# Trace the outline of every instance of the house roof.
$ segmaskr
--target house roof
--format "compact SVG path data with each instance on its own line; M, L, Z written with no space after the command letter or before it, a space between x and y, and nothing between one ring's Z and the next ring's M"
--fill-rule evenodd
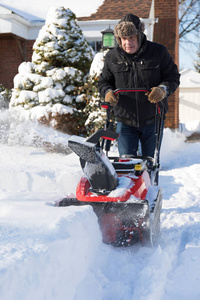
M0 6L8 7L14 11L18 11L20 16L23 12L23 14L29 14L31 19L35 20L35 16L36 16L45 20L48 12L51 7L54 6L58 6L56 7L62 6L66 8L67 9L68 8L73 12L74 12L77 17L82 17L89 16L97 11L97 9L101 6L104 1L105 0L89 0L85 1L81 0L60 0L56 1L50 0L52 1L46 0L33 0L35 1L20 0L16 1L12 0L0 0ZM33 18L30 16L34 14Z
M102 31L109 27L113 29L120 18L126 14L131 12L139 16L145 22L145 33L150 41L153 39L153 35L152 24L154 24L154 7L152 6L153 0L88 0L88 4L86 9L83 0L68 0L67 5L71 6L75 5L74 7L82 12L77 19L79 25L88 41L101 41L102 37L101 31ZM11 33L25 39L37 39L39 29L44 25L45 19L42 19L31 14L32 12L31 7L26 8L26 13L22 10L11 7L0 3L0 27L2 28L1 35L5 33ZM48 10L50 5L48 0L44 0L41 8ZM24 5L27 0L20 0L24 1ZM9 2L10 0L3 0ZM83 6L85 10L83 13ZM60 0L63 1L67 0Z
M0 37L1 39L8 38L16 38L16 37L28 40L32 40L37 38L38 34L39 31L44 24L45 21L42 19L32 15L5 5L0 5L0 29L1 27Z
M26 20L30 21L31 22L43 22L41 21L45 22L43 21L45 20L33 15L20 10L14 8L10 6L2 4L0 4L0 12L3 13L9 13L18 15ZM4 12L3 10L4 7Z
M180 72L181 75L180 80L180 88L200 88L200 73L197 72L193 70L189 69L185 69L181 71Z
M136 15L140 18L149 18L151 8L152 0L105 0L101 6L98 9L96 13L94 13L87 17L81 17L77 19L80 21L95 20L120 19L125 15L128 13L132 13Z

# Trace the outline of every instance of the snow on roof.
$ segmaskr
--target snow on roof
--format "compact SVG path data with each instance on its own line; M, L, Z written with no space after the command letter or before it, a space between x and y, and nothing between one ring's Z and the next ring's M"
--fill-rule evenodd
M189 69L185 69L181 71L180 72L181 75L180 80L180 87L183 88L200 88L200 73L197 72L193 70Z
M0 3L1 6L7 7L11 6L13 11L13 12L17 10L20 11L20 16L23 11L27 19L27 15L30 16L33 14L39 18L46 19L46 17L47 13L51 6L65 6L63 7L68 8L74 12L76 16L77 17L83 17L91 15L91 14L96 12L99 7L103 4L104 0L87 0L87 2L82 0L48 0L36 0L32 1L22 0L15 1L11 0L1 0ZM35 21L35 16L34 19Z
M4 5L0 3L0 7L1 6L11 11L12 11L12 13L16 14L31 22L40 22L45 20L33 15L20 10L19 10L7 5Z

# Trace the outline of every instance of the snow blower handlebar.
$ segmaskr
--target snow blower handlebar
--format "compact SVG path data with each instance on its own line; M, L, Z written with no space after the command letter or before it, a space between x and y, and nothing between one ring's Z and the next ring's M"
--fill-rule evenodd
M107 132L113 132L114 130L114 125L112 121L110 119L111 106L109 102L102 102L101 105L101 107L106 109L106 119L104 127L104 130ZM111 141L112 139L107 138L109 137L104 136L104 138L102 140L101 147L102 149L105 148L106 154L108 157L108 153L110 150L111 145ZM117 137L116 135L115 139L118 138L119 135L117 133ZM105 143L105 147L104 145Z
M111 131L111 133L114 129L114 125L112 121L110 120L111 106L109 102L102 102L101 105L101 107L106 109L106 120L104 128L105 131ZM117 95L120 93L126 92L143 92L147 94L152 90L145 88L141 87L143 88L121 88L114 90L114 94ZM105 149L107 156L110 149L111 143L111 139L104 137L101 144L101 147L103 150L104 146L104 142L105 144ZM106 139L106 144L105 142Z
M142 88L124 88L116 89L114 92L115 95L117 95L118 93L127 92L125 93L130 92L141 92L150 93L151 89L140 87Z
M156 118L155 125L156 145L155 147L154 162L156 166L158 163L158 159L160 144L161 135L161 131L163 119L163 109L162 102L158 103L156 103ZM139 92L144 92L147 96L151 91L151 89L142 87L138 88L121 88L114 90L114 94L117 95L124 92L126 93ZM106 109L107 113L107 115L104 130L108 130L112 131L113 129L113 122L110 121L110 116L111 106L109 102L103 102L102 101L101 106ZM111 142L110 140L106 142L105 150L108 152L110 149ZM104 139L102 142L102 149L104 145Z
M143 92L147 94L150 93L151 90L146 88L120 88L115 90L114 89L114 94L117 95L120 93L127 92L125 93L130 92ZM108 129L110 121L110 116L111 106L109 102L102 102L101 105L101 107L106 109L107 113L106 121L104 129Z
M146 88L142 88L144 87L140 88L121 88L114 90L114 94L117 95L120 93L127 92L125 93L134 92L144 92L146 94L150 93L151 90ZM111 104L108 102L102 102L101 105L102 108L105 108L107 113L106 120L104 128L105 130L110 128L109 127L111 122L110 123L110 118Z

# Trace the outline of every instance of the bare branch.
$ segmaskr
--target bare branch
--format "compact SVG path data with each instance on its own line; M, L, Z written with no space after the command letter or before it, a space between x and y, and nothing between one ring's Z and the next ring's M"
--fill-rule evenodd
M192 33L197 36L199 36L200 26L200 1L198 0L179 0L179 38L181 39L183 38L190 33Z

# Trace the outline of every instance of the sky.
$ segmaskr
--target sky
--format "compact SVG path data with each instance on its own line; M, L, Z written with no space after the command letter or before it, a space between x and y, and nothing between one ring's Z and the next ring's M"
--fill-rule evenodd
M10 6L41 18L45 19L48 11L51 6L63 6L71 9L75 13L77 17L84 16L88 16L96 11L99 6L103 3L103 0L87 0L87 6L84 1L80 0L73 1L73 0L42 0L42 4L40 0L35 0L31 2L27 2L26 0L0 0L0 3ZM181 69L189 68L194 70L194 61L197 56L197 51L196 47L188 46L184 44L180 49L179 58L180 56L179 62L180 60L179 67Z
M190 69L195 70L194 64L195 66L195 61L197 61L197 47L190 45L191 46L184 45L184 47L179 46L179 69L181 70L186 69Z
M26 0L1 0L0 3L4 4L23 11L28 13L39 17L45 19L48 11L51 6L64 6L65 8L69 8L75 13L77 17L84 16L88 16L93 13L96 12L97 8L103 3L103 0L87 0L87 5L86 5L85 1L79 0L43 0L42 2L39 0L35 0L31 2L27 2Z
M187 68L195 70L194 63L199 59L197 55L198 48L199 42L197 44L197 37L190 33L187 39L189 40L190 39L191 43L189 42L181 41L179 45L179 49L180 65L179 64L180 69L184 69ZM190 35L190 38L189 37Z

